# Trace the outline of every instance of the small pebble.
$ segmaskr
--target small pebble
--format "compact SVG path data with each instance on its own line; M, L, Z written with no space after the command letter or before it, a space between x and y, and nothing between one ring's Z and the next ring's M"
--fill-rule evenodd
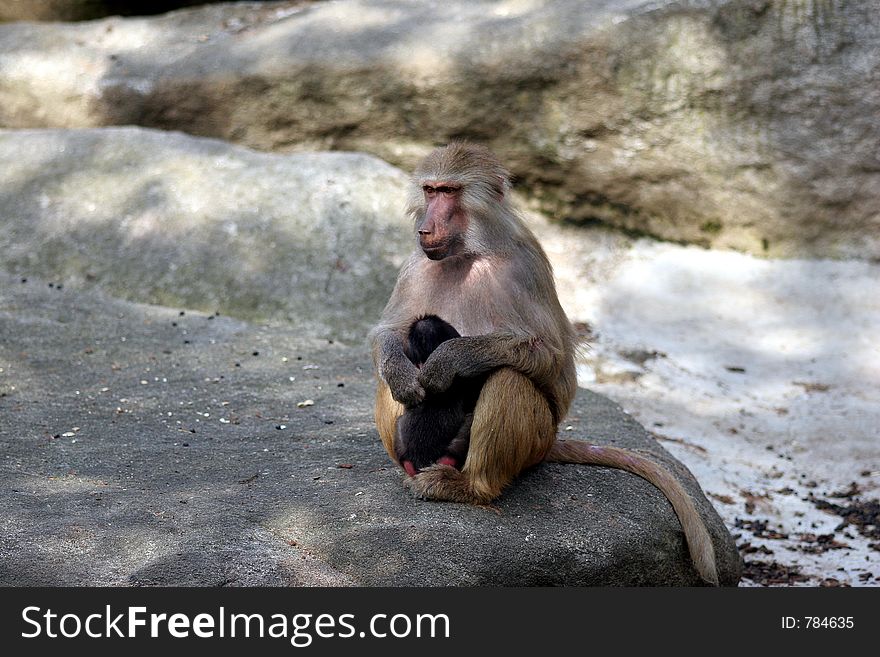
M308 399L305 400L297 403L297 407L300 408L312 406L315 404L314 400Z

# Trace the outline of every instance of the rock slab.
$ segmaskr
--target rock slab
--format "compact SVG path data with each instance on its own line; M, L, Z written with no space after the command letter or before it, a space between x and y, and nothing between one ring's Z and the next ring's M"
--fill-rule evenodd
M23 280L2 275L0 282L0 486L0 584L5 585L694 585L699 583L672 508L658 491L634 475L600 468L546 464L529 471L496 502L497 510L417 501L402 488L402 473L383 452L371 418L374 385L367 349L307 338L288 325L260 326L227 317L115 300L95 291L77 291L33 277ZM647 450L668 465L693 493L715 539L722 582L731 586L740 579L740 561L733 540L689 473L613 403L581 389L564 435Z

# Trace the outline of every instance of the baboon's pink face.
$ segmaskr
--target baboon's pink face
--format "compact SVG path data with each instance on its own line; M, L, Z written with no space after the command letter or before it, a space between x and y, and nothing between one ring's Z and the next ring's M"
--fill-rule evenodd
M440 260L451 255L455 255L463 244L464 235L468 225L468 217L461 205L461 186L452 182L451 181L428 181L423 184L422 189L424 195L425 209L417 227L420 247L429 259Z

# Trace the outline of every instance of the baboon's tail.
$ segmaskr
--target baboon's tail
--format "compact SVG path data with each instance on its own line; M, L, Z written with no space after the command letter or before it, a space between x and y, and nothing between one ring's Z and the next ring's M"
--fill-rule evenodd
M713 543L704 522L698 513L691 497L669 471L657 463L631 450L607 446L600 446L581 441L557 440L551 448L545 460L552 462L597 465L625 470L643 478L658 488L670 501L683 528L690 554L697 571L705 581L715 585L719 585Z

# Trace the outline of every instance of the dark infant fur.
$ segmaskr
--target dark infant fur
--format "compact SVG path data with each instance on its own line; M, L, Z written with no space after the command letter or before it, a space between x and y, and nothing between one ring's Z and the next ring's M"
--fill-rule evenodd
M403 466L408 460L417 471L434 464L443 457L450 457L459 470L463 465L468 451L473 414L485 377L457 378L454 384L446 391L434 394L428 394L420 404L407 408L398 421L395 451L399 461ZM435 315L428 315L415 321L410 328L404 346L404 353L417 367L421 366L441 343L460 336L454 327Z

